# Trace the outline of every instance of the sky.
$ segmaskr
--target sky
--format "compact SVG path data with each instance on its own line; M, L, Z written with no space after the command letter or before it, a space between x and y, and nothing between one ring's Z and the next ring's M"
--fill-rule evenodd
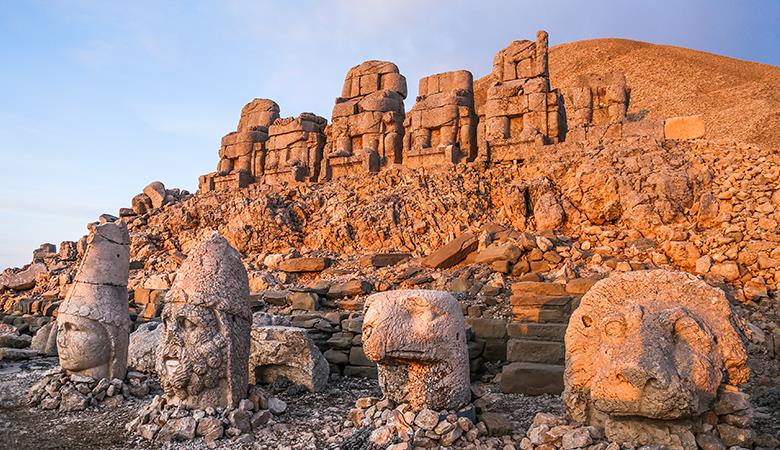
M680 46L780 66L780 0L691 0L619 1L388 0L280 1L223 0L205 1L0 0L0 269L29 263L33 249L42 243L76 240L86 232L86 225L103 213L115 214L152 180L195 192L199 175L215 170L220 137L235 128L241 107L254 97L271 98L281 105L282 116L293 116L307 110L328 118L348 68L370 58L394 61L406 77L410 91L405 106L411 108L420 77L446 70L469 69L477 78L490 72L493 55L514 39L533 39L538 28L550 32L550 45L584 39L616 37Z

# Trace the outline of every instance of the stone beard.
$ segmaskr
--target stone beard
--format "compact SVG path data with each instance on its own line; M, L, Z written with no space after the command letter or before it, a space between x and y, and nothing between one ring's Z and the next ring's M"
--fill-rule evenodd
M57 346L61 366L69 373L82 376L88 376L95 379L124 377L125 366L129 337L127 332L117 327L84 317L64 313L58 315L57 324Z
M246 370L230 370L238 364L246 364L249 353L249 348L240 337L249 334L251 324L245 320L222 311L180 303L167 303L162 314L163 327L161 335L161 346L158 354L157 371L160 375L161 384L166 394L180 404L192 408L200 408L233 405L243 398L247 385L247 377Z

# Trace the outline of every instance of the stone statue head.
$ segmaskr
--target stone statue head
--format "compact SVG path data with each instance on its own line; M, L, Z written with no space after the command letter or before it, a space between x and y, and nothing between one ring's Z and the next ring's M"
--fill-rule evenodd
M221 235L214 233L192 250L178 271L173 285L166 296L162 317L163 328L157 358L157 369L163 389L172 402L193 408L236 406L246 395L251 319L247 274L238 253Z
M747 381L746 351L725 294L690 274L656 270L633 272L613 276L599 282L588 291L570 320L566 335L566 359L564 400L569 414L575 420L599 425L612 416L632 416L663 420L685 419L699 416L710 408L721 383L739 384Z
M469 365L464 318L457 300L446 292L421 290L397 290L374 294L366 301L366 311L363 324L363 349L368 359L378 363L380 385L385 395L397 402L409 402L416 410L426 406L433 409L457 409L470 400Z
M117 221L92 226L86 251L72 286L65 300L59 307L57 321L57 347L61 366L70 374L90 376L96 379L107 378L124 378L126 370L130 320L128 310L127 284L129 272L129 237L125 223Z

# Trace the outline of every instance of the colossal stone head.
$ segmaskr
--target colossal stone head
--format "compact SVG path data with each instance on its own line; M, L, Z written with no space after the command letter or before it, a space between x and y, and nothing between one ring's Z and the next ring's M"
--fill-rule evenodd
M171 403L194 409L234 406L247 394L247 373L250 339L251 315L247 274L237 251L218 233L214 233L192 249L179 270L172 287L166 296L162 317L163 326L157 358L157 370L163 388Z
M569 415L577 421L600 425L608 418L632 416L663 420L685 419L699 416L710 408L721 383L740 384L748 380L746 351L725 294L688 273L655 270L632 272L612 276L595 284L586 294L570 320L565 337L566 357L564 401Z
M368 297L363 325L363 349L368 359L377 362L380 386L386 396L398 403L408 402L417 410L427 407L435 410L458 409L470 400L469 362L466 341L465 323L458 301L446 292L423 290L397 290L374 294Z
M125 224L119 221L93 225L87 241L87 248L74 282L65 300L59 307L57 321L57 348L61 365L67 373L97 378L124 378L126 370L130 319L129 320L127 285L129 273L129 235Z

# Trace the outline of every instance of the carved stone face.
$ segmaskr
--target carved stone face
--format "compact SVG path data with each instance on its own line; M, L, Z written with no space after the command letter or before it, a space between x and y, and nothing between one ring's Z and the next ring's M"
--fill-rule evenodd
M368 358L377 361L391 360L406 361L416 361L432 363L448 358L446 342L457 342L463 337L464 331L458 330L456 324L447 312L433 302L419 296L411 295L399 301L377 306L368 310L364 319L363 330L363 348Z
M71 373L100 379L109 377L109 366L111 362L112 350L112 345L110 337L104 325L96 321L82 317L68 314L62 314L58 317L57 326L57 344L60 362L62 367Z
M665 309L647 314L641 306L635 305L608 315L601 320L584 315L583 320L592 324L585 329L590 329L595 346L591 397L596 410L612 415L631 415L661 419L674 419L699 415L705 411L714 398L723 376L721 369L722 363L720 356L715 350L715 340L713 334L684 308Z
M213 310L191 305L173 303L165 306L162 315L163 326L158 359L158 371L163 389L177 398L184 404L197 405L201 397L210 398L218 398L220 389L228 375L227 360L230 348L229 336L225 335L222 321L228 318L226 314ZM220 405L220 401L209 405Z
M458 408L470 400L469 366L465 332L465 323L457 301L446 292L415 290L399 290L375 294L369 297L363 325L363 347L367 358L378 363L379 384L384 394L396 402L408 402L417 410L426 407L437 410Z
M572 315L566 333L566 358L564 402L569 416L580 422L603 425L607 418L641 417L662 420L697 418L711 407L721 383L740 384L746 382L748 375L746 351L724 293L691 275L679 272L656 270L613 275L597 283L582 299L579 307Z

